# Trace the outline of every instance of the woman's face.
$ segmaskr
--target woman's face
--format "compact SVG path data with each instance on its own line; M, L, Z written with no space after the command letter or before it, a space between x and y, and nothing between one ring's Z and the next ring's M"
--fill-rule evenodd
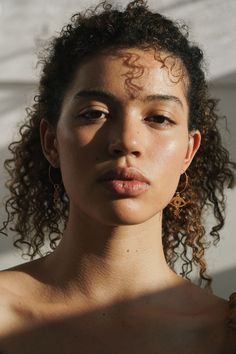
M138 224L155 216L169 203L175 192L181 173L187 169L200 143L200 132L188 133L188 105L186 97L186 79L181 79L179 75L181 66L179 61L166 60L166 67L159 61L154 58L153 51L145 52L139 49L121 49L113 54L101 54L86 61L76 72L72 85L66 93L57 127L55 145L59 158L59 163L65 188L70 200L70 208L99 222L109 225L125 225ZM135 176L131 176L132 181L119 181L119 178L127 179L127 172L132 171L140 173L146 177L146 183L137 181ZM110 170L114 173L109 182L98 181L102 175ZM116 177L117 172L125 172L126 176L122 175Z

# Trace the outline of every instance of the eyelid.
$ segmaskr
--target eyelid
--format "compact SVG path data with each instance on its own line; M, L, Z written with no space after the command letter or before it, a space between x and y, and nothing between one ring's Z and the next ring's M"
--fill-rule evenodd
M177 124L176 120L171 118L165 114L161 113L155 113L147 115L145 119L144 120L149 124L151 124L162 129L164 129L168 127L172 127L176 125ZM162 121L158 121L158 117L162 117ZM156 120L155 118L156 116Z
M156 110L155 108L152 110L150 110L151 114L156 115L162 115L170 118L170 120L173 115L173 111L171 110L167 110L162 108L156 107Z
M165 118L170 121L174 122L176 121L172 114L171 114L168 112L154 112L149 114L148 115L147 113L146 118L154 116L160 116Z
M108 117L109 113L104 111L105 110L92 108L88 108L84 110L82 110L78 115L77 113L76 118L78 118L84 120L88 122L95 121L100 121L100 120L105 118L106 120ZM98 117L89 117L90 114L91 116L94 112L98 112ZM88 115L88 117L85 116ZM103 117L101 116L104 115Z
M86 112L95 111L100 111L104 113L110 113L108 112L107 112L105 108L96 106L88 106L90 107L83 108L81 112L78 114L88 113Z

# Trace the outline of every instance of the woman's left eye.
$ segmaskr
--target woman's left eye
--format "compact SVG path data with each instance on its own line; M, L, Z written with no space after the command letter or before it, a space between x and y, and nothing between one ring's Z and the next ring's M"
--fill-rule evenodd
M156 115L149 116L144 120L146 120L156 123L163 125L169 125L174 124L173 120L172 120L168 117L164 115L158 114Z

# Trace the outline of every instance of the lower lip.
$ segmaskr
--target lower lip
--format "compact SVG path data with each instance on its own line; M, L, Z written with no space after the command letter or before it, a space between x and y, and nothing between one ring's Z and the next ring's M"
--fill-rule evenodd
M108 180L106 181L102 181L103 185L109 190L116 193L117 194L125 196L135 196L139 195L144 192L149 188L149 184L140 181L134 180Z

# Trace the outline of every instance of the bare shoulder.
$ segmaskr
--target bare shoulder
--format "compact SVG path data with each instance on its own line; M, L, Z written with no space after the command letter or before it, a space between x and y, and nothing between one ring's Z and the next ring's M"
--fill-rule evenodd
M34 286L33 287L34 282L32 277L25 271L23 270L27 268L27 265L20 265L0 272L0 314L1 312L0 321L0 338L1 338L20 329L23 323L27 323L32 316L27 305L30 301L30 294L33 290Z
M0 287L7 289L12 293L16 294L18 296L30 296L30 293L34 291L39 283L41 285L42 269L39 267L44 263L44 258L31 261L0 271Z
M208 313L209 312L218 316L220 315L225 316L226 312L228 312L229 306L229 302L226 300L214 294L210 291L200 288L192 283L189 285L189 289L186 293L186 295L190 301L190 306L192 306L201 311L204 312Z
M16 302L17 297L20 301L21 296L25 295L24 294L24 290L29 289L27 286L27 274L24 270L23 272L23 266L25 265L20 265L1 271L0 274L0 302L1 306L15 302Z
M192 328L194 333L203 333L207 338L212 338L213 332L215 335L213 341L223 340L226 319L229 312L229 304L226 300L215 295L210 291L201 288L191 282L187 282L183 286L176 290L176 299L175 303L177 316L178 320L184 331L188 332Z
M18 300L16 295L13 290L12 292L8 285L10 278L7 273L3 274L0 273L0 314L1 312L0 321L0 338L1 338L15 331L19 326L21 321L20 316L17 315L17 311L16 311L19 300Z

